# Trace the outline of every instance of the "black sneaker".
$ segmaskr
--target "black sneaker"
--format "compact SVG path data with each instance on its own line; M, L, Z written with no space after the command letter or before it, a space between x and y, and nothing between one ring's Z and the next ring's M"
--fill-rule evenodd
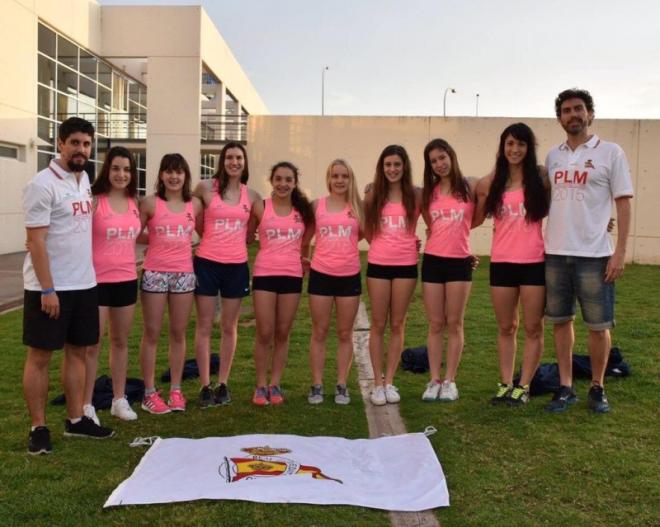
M578 399L571 386L560 386L559 390L554 395L551 401L546 407L547 412L560 413L566 411L570 405L574 404Z
M609 403L602 386L592 385L588 393L588 399L589 407L593 412L598 413L606 413L610 411Z
M231 403L231 395L229 389L225 383L220 383L213 391L215 403L219 405L225 405Z
M214 396L213 391L209 385L202 387L199 393L198 401L199 403L199 407L203 409L212 407L216 405L215 397Z
M109 438L115 435L114 430L106 427L95 424L93 420L85 416L83 416L80 421L74 424L68 419L65 422L65 429L64 436L69 437L80 437L98 439L104 439Z
M32 430L31 430L29 434L28 453L33 455L46 454L50 454L52 451L52 447L49 430L46 426L39 426Z

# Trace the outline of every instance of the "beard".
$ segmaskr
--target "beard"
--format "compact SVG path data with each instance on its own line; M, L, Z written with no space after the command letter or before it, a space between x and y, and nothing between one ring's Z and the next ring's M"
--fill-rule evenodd
M67 164L68 168L73 172L82 172L84 169L88 161L88 157L79 155L75 157L77 158L70 159ZM85 161L80 161L82 157Z

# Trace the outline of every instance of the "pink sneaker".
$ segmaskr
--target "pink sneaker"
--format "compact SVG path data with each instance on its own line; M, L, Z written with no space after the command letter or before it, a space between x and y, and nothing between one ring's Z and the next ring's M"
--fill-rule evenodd
M159 392L154 392L146 396L143 399L141 406L142 409L152 414L159 415L170 413L171 410L161 397Z
M180 390L172 390L169 395L168 404L170 411L178 411L182 412L186 410L186 400L184 396Z

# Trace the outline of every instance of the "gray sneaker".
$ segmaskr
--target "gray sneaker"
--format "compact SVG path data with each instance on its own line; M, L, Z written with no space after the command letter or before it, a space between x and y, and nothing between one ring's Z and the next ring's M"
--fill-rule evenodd
M349 392L345 384L337 384L336 387L334 400L336 404L343 405L348 405L350 402L350 397Z
M314 405L321 404L324 398L323 389L322 385L318 384L316 385L312 385L309 392L308 397L308 403Z

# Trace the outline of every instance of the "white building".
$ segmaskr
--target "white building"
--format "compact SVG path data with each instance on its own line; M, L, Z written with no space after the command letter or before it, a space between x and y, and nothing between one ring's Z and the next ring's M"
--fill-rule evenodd
M89 171L94 173L108 148L120 144L134 152L139 168L141 190L149 192L153 187L160 158L165 152L181 152L189 162L193 174L208 177L214 172L218 152L226 140L246 140L247 115L268 113L266 106L201 6L102 6L93 0L1 0L3 29L0 33L0 70L3 76L0 86L0 180L3 191L0 200L0 219L3 234L0 238L0 254L24 250L24 231L21 194L24 185L55 156L57 125L74 114L83 117L95 124L97 135Z

